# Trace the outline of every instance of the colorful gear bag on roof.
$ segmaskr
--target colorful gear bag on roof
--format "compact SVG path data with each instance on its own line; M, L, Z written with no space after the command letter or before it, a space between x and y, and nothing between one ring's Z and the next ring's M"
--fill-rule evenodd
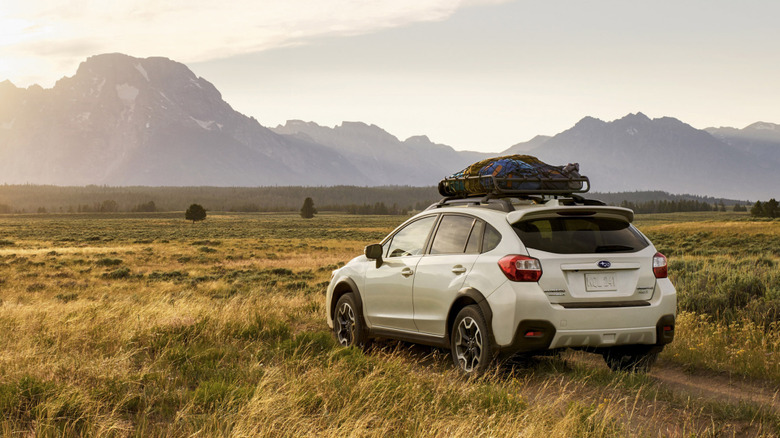
M523 192L564 191L577 192L583 189L583 178L579 173L579 165L575 163L564 166L554 166L543 162L534 156L526 155L511 155L487 159L477 162L458 172L442 180L439 184L439 193L444 196L465 196L486 194L496 192Z

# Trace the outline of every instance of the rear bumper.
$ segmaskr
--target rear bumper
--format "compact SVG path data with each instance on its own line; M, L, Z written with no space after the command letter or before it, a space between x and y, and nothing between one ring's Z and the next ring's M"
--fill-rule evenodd
M590 308L567 308L559 304L552 304L536 284L523 284L507 282L487 298L494 313L492 324L497 346L500 350L510 352L525 352L568 347L583 347L602 348L620 345L664 345L672 341L674 336L674 320L676 312L676 292L669 279L659 279L652 299L642 306L633 305Z
M568 330L558 331L549 348L580 347L584 346L593 347L607 347L617 345L644 344L655 344L656 333L655 326L650 327L624 328L609 328L593 330Z

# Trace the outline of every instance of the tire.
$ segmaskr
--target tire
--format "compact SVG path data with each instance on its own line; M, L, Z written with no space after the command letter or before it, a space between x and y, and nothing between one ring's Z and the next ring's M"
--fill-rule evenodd
M336 305L333 317L333 333L335 338L340 345L347 347L354 346L362 348L366 347L368 343L365 324L362 315L358 310L353 293L349 292L340 297Z
M644 346L641 345L637 346L613 347L603 351L602 355L606 363L612 371L642 372L646 373L656 361L660 350L654 346Z
M488 326L479 308L475 305L471 305L464 308L457 314L450 333L451 356L456 367L467 376L475 376L484 372L490 364L494 356L493 349L490 342L490 335Z

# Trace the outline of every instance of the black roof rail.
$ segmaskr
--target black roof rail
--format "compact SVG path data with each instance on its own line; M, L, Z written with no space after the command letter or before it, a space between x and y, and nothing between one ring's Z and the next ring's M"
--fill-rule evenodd
M599 200L585 198L581 196L573 194L566 196L551 195L546 196L527 195L523 196L504 194L495 194L464 196L456 196L446 197L426 208L428 210L450 206L478 206L508 212L514 211L515 208L510 199L526 200L531 201L535 204L542 204L553 199L557 199L562 205L583 205L602 206L607 204Z
M438 202L433 204L426 209L427 210L448 206L463 205L467 206L471 205L476 206L480 206L508 212L516 210L515 209L511 202L507 197L497 198L493 198L488 195L478 195L480 196L464 197L446 197Z

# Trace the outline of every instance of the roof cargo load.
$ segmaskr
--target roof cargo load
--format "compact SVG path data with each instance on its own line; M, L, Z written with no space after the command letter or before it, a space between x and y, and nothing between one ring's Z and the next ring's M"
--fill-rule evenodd
M438 186L439 193L443 196L450 197L465 197L491 194L496 195L568 195L587 192L590 187L589 179L579 174L579 165L570 163L565 166L554 166L543 162L534 156L526 155L510 155L483 160L475 163L463 170L441 180Z

